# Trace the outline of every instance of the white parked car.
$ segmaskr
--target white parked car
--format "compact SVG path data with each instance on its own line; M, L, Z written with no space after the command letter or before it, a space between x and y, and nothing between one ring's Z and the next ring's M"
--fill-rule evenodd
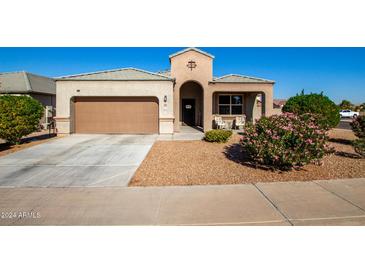
M341 110L340 112L341 118L356 118L359 114L359 112L357 112L350 110Z

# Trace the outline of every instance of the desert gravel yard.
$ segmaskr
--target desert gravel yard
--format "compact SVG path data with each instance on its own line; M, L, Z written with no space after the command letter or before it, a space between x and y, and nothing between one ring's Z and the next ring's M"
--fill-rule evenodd
M365 177L365 160L358 157L349 142L355 138L351 131L336 129L330 132L330 137L337 142L330 143L337 151L333 154L325 157L323 166L309 165L305 166L302 171L276 172L253 167L243 161L239 154L238 135L234 135L229 142L225 144L209 143L202 141L158 141L154 145L131 181L130 186L184 185L225 184L236 184L262 182L285 181L303 181L324 179L347 178L360 178Z

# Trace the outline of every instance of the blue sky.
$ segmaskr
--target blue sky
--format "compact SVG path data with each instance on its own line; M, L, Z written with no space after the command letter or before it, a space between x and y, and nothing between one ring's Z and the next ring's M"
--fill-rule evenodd
M294 95L303 89L307 92L318 92L322 91L337 103L343 99L347 99L355 103L365 102L365 48L212 48L200 47L215 56L214 65L214 76L221 76L225 74L233 73L259 77L275 80L274 98L287 98ZM0 48L0 72L16 71L23 70L50 77L102 70L126 67L134 67L152 71L164 70L169 68L168 55L183 48Z

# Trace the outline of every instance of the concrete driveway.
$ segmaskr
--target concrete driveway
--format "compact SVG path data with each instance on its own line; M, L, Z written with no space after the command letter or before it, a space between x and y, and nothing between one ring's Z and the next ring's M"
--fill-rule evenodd
M134 173L149 151L158 135L72 135L32 147L0 158L0 187L58 187L81 186L127 186Z

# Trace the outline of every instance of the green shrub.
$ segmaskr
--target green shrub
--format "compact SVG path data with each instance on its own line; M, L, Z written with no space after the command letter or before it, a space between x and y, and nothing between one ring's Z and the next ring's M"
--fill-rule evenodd
M353 141L353 144L355 152L359 154L361 157L365 158L365 138L363 138Z
M42 105L36 100L28 96L17 96L5 95L0 97L0 138L7 140L10 144L20 143L21 138L37 130L39 126L39 122L43 115L44 110Z
M216 129L212 129L214 130L207 131L205 134L204 140L208 141L209 142L216 142L223 143L228 141L232 134L232 131L226 130Z
M312 94L305 94L302 90L302 93L290 98L286 103L283 108L283 112L287 112L292 113L299 115L309 113L317 115L316 121L319 125L325 129L328 129L336 127L340 121L339 107L332 101L328 97L323 95L322 93L320 94L310 93Z
M263 117L254 125L250 123L246 125L240 142L244 153L255 163L275 169L285 170L289 170L293 168L299 168L304 165L310 163L320 164L322 157L333 150L325 143L328 139L327 132L317 124L313 115L307 114L298 116L290 113L286 113L281 115L276 115L269 117Z
M365 117L363 116L357 116L350 124L353 131L356 137L357 136L359 138L365 138Z

